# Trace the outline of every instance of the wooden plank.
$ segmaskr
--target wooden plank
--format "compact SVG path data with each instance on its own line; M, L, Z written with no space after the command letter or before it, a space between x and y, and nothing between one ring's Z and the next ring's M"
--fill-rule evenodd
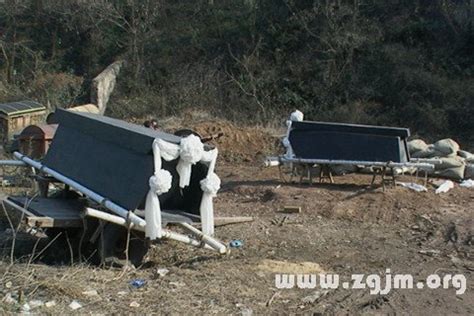
M27 224L32 227L41 227L45 228L58 227L64 228L75 227L82 227L83 223L81 219L61 218L56 218L36 216L27 216L26 221Z
M42 198L38 197L32 200L28 209L23 207L27 198L21 197L12 197L4 200L5 204L9 206L12 209L24 214L24 222L31 227L40 227L47 228L56 227L61 228L78 227L82 227L83 223L80 212L82 209L80 201Z
M301 213L301 206L293 206L287 205L289 206L284 206L284 208L282 212L285 213Z
M214 220L214 226L218 227L228 225L249 222L253 221L255 219L252 217L215 217ZM196 226L200 227L202 223L198 222L200 223L193 223L194 226Z
M4 199L3 202L9 206L17 211L18 211L25 214L27 216L35 216L35 215L26 209L18 205L12 201L11 201L8 199Z

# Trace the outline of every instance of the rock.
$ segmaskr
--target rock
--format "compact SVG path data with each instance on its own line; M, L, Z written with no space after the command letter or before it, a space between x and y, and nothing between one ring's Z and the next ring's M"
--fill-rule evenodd
M134 301L132 301L129 305L130 307L134 307L135 308L140 307L140 304L138 302Z
M78 301L74 300L69 304L69 308L73 309L71 310L76 310L82 308L82 306Z
M45 305L48 309L49 308L56 306L56 302L53 300L54 301L49 301L45 303Z
M86 291L83 291L82 294L86 296L97 296L99 295L97 291L95 290L90 290Z

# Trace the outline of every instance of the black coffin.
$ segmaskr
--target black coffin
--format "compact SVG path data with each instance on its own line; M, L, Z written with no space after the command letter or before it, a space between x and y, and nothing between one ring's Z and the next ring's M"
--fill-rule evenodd
M302 122L293 122L289 137L292 148L296 157L306 159L343 160L370 162L395 162L402 163L410 160L406 144L406 140L410 135L409 129L389 127L383 127L364 125L333 123L304 121Z
M60 173L129 210L143 207L144 200L149 188L148 181L154 170L153 162L152 145L155 138L160 138L168 142L179 144L180 138L170 134L159 132L140 126L103 116L87 113L71 112L63 110L56 110L59 126L43 163L48 167ZM183 190L179 189L179 177L176 171L177 160L168 162L162 160L163 168L169 171L173 177L173 185L169 192L159 197L162 209L175 210L181 210L197 214L199 213L199 206L202 195L199 183L207 174L207 166L200 163L193 166L190 186Z

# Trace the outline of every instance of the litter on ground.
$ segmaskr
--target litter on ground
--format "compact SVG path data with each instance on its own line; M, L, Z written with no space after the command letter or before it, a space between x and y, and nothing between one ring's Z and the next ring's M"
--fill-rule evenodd
M453 188L454 188L454 184L451 180L447 180L441 184L436 190L435 193L438 194L442 193L446 193Z

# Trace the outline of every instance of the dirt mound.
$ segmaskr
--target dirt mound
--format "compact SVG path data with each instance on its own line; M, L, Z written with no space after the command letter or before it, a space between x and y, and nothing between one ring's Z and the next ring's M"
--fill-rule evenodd
M222 134L222 136L209 142L214 145L219 149L220 155L224 160L229 162L242 161L255 161L261 159L266 155L271 154L275 147L275 138L265 129L257 127L239 127L227 121L218 121L216 122L202 122L192 126L192 129L199 133L203 137L207 137L213 135Z
M217 147L219 151L219 160L232 163L241 162L261 162L266 155L274 155L282 150L280 138L276 135L284 132L268 128L256 126L241 126L231 122L214 116L207 112L194 109L190 109L181 113L179 117L175 116L158 119L158 126L164 131L170 133L175 133L176 131L186 129L195 131L204 138L219 135L221 136L208 142L208 143ZM153 118L152 116L140 118L131 118L127 121L140 125L146 120Z

